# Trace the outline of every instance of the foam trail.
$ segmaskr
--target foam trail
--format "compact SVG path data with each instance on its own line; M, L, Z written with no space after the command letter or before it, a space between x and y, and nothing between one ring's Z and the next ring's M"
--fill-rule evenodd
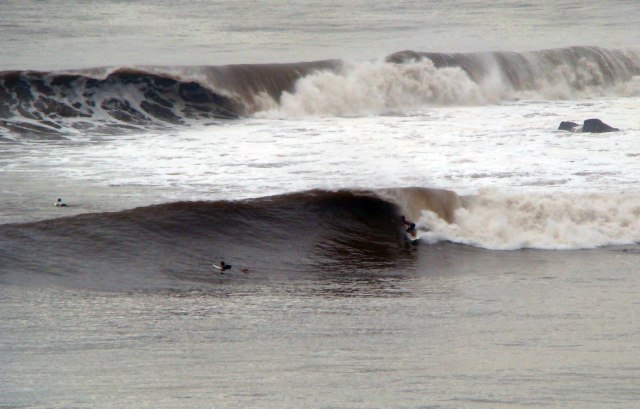
M454 223L448 224L431 212L423 212L418 224L424 232L419 238L430 243L448 241L490 249L509 250L528 248L565 250L570 249L584 249L610 245L634 244L640 241L640 195L628 193L622 194L570 194L566 193L509 195L493 189L484 189L476 196L463 197L463 206L456 211Z

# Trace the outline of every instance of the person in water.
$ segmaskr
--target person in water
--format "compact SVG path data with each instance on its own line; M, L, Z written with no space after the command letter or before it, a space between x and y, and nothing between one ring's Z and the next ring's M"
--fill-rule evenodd
M404 216L401 216L402 225L406 227L406 232L410 238L415 238L417 233L416 230L416 224L407 220L406 220Z
M231 265L226 263L223 261L222 260L218 266L218 264L214 264L213 266L218 269L219 269L221 274L224 274L225 271L231 269L232 267Z
M416 228L416 224L407 220L406 220L404 216L401 216L401 221L403 225L403 226L407 227L406 232L409 233L414 233Z
M58 198L56 202L54 204L55 207L67 207L67 205L66 204L62 202L61 198Z
M224 271L231 269L232 267L231 265L226 263L223 261L221 261L220 264L213 264L213 265L216 269L220 270L220 274L224 274ZM249 268L243 268L239 270L244 273L249 273Z

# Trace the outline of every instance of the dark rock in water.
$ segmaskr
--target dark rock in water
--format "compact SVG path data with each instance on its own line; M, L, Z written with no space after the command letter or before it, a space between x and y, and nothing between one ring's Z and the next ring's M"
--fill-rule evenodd
M586 119L583 124L583 132L598 133L610 132L615 131L619 131L619 129L610 126L598 119Z
M568 121L562 121L559 126L558 130L562 130L571 131L575 128L579 126L577 123Z
M559 126L558 130L565 130L575 132L602 133L605 132L619 131L619 129L610 126L606 124L599 119L588 119L584 121L582 128L577 123L569 121L562 121Z

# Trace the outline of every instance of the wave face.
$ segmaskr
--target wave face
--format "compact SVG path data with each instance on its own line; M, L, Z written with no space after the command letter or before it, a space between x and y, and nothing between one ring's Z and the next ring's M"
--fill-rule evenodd
M505 52L454 54L403 51L390 55L383 61L349 62L331 60L303 63L184 67L148 67L55 72L10 71L0 73L0 127L12 133L51 138L72 132L94 132L115 133L187 125L193 121L208 122L257 114L280 117L324 115L344 116L383 113L387 111L437 105L478 105L523 98L561 99L599 95L640 96L640 54L634 50L610 50L594 47L572 47L523 53Z
M232 119L251 114L260 99L277 99L281 93L292 88L295 81L312 70L334 66L335 62L322 61L313 63L258 65L242 65L211 67L157 67L109 69L97 69L68 72L48 72L14 71L0 73L0 127L17 134L54 138L69 132L86 132L111 134L144 129L160 129L174 126L187 125L192 121Z
M174 288L212 279L212 265L222 259L234 266L234 274L246 268L251 276L264 275L270 278L332 272L344 274L392 269L411 260L404 243L399 216L403 210L399 202L412 198L436 213L450 214L454 211L447 206L458 205L453 192L425 189L391 189L380 192L366 191L313 191L234 202L181 202L138 208L122 212L91 214L31 223L0 226L0 279L4 281L31 283L38 282L38 277L47 283L58 282L64 285L106 289Z
M141 71L117 70L102 78L92 78L86 75L33 72L17 72L3 73L0 78L0 111L1 125L14 132L40 134L56 134L65 128L109 132L119 129L130 129L137 126L148 127L165 123L172 124L184 124L186 119L230 118L238 117L237 108L231 99L211 91L196 82L189 82Z

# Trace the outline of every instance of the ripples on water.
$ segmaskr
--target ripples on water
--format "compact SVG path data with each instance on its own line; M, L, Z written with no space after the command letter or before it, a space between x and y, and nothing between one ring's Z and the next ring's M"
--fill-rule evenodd
M466 258L464 248L427 252L434 262L410 273L346 277L328 272L320 277L285 281L250 278L235 273L206 282L191 290L111 293L76 290L3 287L2 338L4 401L11 406L84 407L140 406L153 402L155 407L192 408L210 405L225 407L311 405L315 407L401 406L483 407L487 404L513 406L596 405L603 408L628 407L639 397L633 380L638 377L633 319L638 309L635 300L640 283L632 273L637 262L635 252L612 250L560 253L529 251L514 253L471 251L469 263L453 263L452 257ZM616 271L605 269L614 261Z

